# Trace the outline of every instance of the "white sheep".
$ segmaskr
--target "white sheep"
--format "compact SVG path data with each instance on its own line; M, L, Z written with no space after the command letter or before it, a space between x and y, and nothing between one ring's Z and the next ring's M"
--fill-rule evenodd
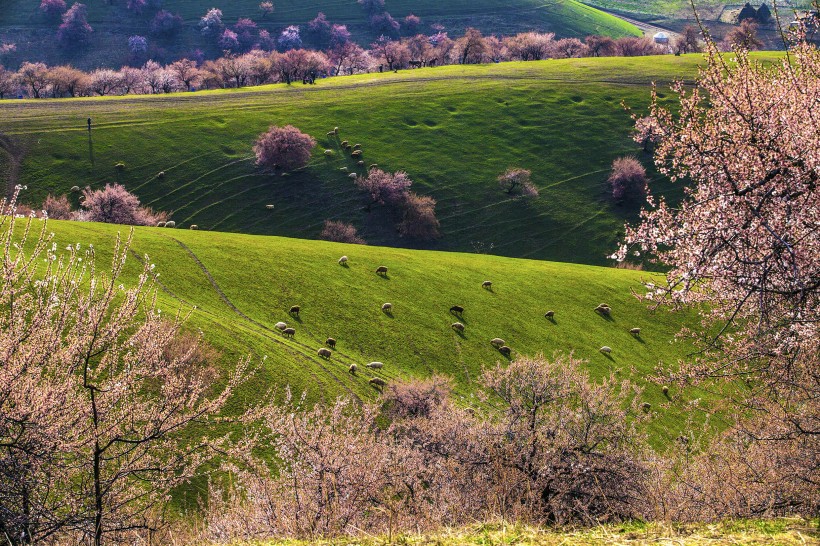
M374 369L382 369L385 365L381 362L375 361L377 362L371 362L367 364L366 365L367 368Z
M326 359L330 359L332 354L331 350L323 347L318 349L317 354L321 357Z
M268 210L272 210L276 207L272 204L266 204L266 209Z
M463 324L459 322L456 322L451 325L453 329L459 332L464 332L465 328L464 324Z
M604 354L610 354L612 351L611 347L607 346L604 346L600 348L599 351Z
M498 348L499 352L505 356L509 357L511 354L511 348L508 346L504 345Z
M376 273L383 276L387 275L388 269L388 267L386 266L379 266L376 271Z
M499 338L495 338L490 341L492 345L496 347L500 347L506 345L506 343L503 339Z
M275 328L281 331L283 331L287 328L287 324L284 322L280 322L282 321L275 323Z
M384 388L382 387L386 386L386 381L380 378L370 378L369 383L375 387L380 388Z
M387 313L391 312L393 307L392 303L384 303L381 307L382 311L386 313Z
M198 225L194 224L193 224L188 228L191 230L199 230Z
M547 318L549 319L554 317L554 311L550 310L545 314L545 318Z
M641 331L641 329L639 328L632 328L630 331L630 333L637 336L638 335L640 335Z
M175 228L176 224L175 225L175 221L167 221L165 225L166 228Z
M349 260L347 256L342 256L338 261L339 264L342 265L346 265Z
M493 283L491 281L487 280L482 283L482 288L488 289L491 288Z

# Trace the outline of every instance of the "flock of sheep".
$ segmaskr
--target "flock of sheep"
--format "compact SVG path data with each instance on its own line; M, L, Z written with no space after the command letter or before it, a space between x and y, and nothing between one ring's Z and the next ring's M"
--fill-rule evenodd
M329 360L332 356L332 349L336 348L337 340L329 336L325 343L326 347L321 347L316 351L319 357ZM502 338L493 338L490 342L501 354L509 358L513 351ZM286 337L292 338L296 332L295 328L289 326L284 322L276 322L275 327ZM613 310L607 303L602 303L593 310L608 317ZM368 382L376 388L380 389L386 386L386 381L377 377L371 377ZM464 307L454 304L449 311L460 319L464 312ZM379 370L385 366L382 362L374 361L365 365L366 369ZM458 321L451 324L451 328L459 333L464 333L465 325ZM381 311L389 315L392 311L394 305L386 301L381 307ZM380 266L374 271L378 275L386 277L388 272L388 266ZM302 307L294 305L289 310L290 315L298 318ZM359 367L355 363L350 365L348 370L350 374L356 375ZM339 265L346 267L350 258L342 256L338 261ZM613 350L608 346L603 346L598 350L604 354L609 355ZM492 282L488 280L482 283L482 289L492 290ZM545 318L552 320L556 314L552 309L545 313ZM630 333L634 336L640 336L641 328L631 328ZM664 386L664 395L669 391Z

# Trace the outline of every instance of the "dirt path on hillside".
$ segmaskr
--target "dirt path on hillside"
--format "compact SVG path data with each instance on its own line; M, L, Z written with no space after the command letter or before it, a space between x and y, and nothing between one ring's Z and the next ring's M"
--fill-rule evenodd
M680 37L680 34L670 29L638 20L613 12L605 10L601 8L595 8L608 14L623 20L639 28L643 32L645 36L652 37L659 32L663 32L669 35L670 43Z

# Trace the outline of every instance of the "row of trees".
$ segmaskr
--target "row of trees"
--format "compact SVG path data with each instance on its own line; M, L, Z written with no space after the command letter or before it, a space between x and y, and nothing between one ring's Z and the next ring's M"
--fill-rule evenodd
M382 37L367 50L343 37L331 38L332 46L325 52L297 48L282 52L256 49L244 54L229 53L216 60L203 62L185 58L164 66L152 61L146 62L141 68L125 67L119 70L101 69L87 73L69 66L50 67L43 63L24 63L17 72L0 68L0 98L14 97L22 94L34 98L124 94L163 93L275 83L312 82L319 77L455 63L482 63L515 60L531 61L552 58L623 55L628 56L660 54L668 51L649 39L628 37L615 40L601 36L590 36L583 42L577 39L556 39L552 33L542 34L531 32L501 39L491 36L486 37L473 28L462 37L452 41L445 32L430 36L418 35L408 39L394 40ZM699 51L697 36L688 33L685 51ZM134 49L144 50L148 45L132 36Z

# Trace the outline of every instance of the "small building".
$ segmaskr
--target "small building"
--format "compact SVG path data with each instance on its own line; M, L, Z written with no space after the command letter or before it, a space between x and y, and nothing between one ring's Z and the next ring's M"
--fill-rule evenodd
M670 43L670 38L668 34L664 32L659 32L654 35L653 39L656 44L667 45Z

